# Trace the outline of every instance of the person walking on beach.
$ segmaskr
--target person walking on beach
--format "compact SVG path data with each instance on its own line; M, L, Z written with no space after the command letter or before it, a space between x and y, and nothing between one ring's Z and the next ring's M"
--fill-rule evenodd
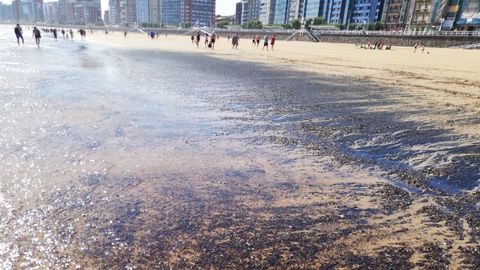
M255 38L256 44L257 49L259 46L260 40L260 36L258 35L257 34Z
M200 32L197 32L195 42L198 49L199 47L199 45L201 38Z
M194 43L195 37L192 33L191 37L191 41L193 45Z
M256 36L252 35L252 43L254 47L256 46L256 42L255 37Z
M17 40L18 46L20 46L20 39L22 40L22 44L24 44L23 31L19 24L18 23L14 29L14 32L16 36Z
M151 39L152 41L155 37L155 32L151 31L150 34Z
M269 37L268 35L269 34L265 35L264 40L264 45L262 49L263 50L265 50L266 47L267 51L269 50L269 43L268 45L269 41Z
M232 40L232 49L238 49L239 41L239 36L235 33L234 35L233 33Z
M228 39L228 43L230 43L230 38L231 38L230 34L228 34L227 39Z
M209 35L207 32L205 35L205 39L204 43L205 47L208 47L209 41Z
M216 36L215 32L213 32L210 39L210 42L211 46L210 44L211 49L214 49L215 46Z
M276 37L274 34L271 39L271 43L270 41L271 47L272 52L274 50L275 40L276 42Z
M64 29L62 29L61 32L64 39L65 39L65 33L66 33ZM68 37L67 36L67 38L68 38Z
M73 40L74 35L73 37L73 31L74 30L70 29L70 38Z
M57 40L57 36L58 38L57 33L57 29L53 29L52 31L53 33L54 39Z
M124 38L128 37L127 36L127 31L124 31Z
M40 47L41 32L40 31L35 25L33 28L32 36L36 39L35 40L37 47Z

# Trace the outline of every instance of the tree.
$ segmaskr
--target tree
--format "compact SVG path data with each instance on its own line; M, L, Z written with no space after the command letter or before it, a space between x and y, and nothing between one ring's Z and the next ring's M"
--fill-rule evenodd
M263 25L262 22L254 20L252 20L248 22L246 28L249 29L263 29Z
M313 19L309 19L305 21L305 28L308 30L310 30L310 26L313 22Z
M222 20L218 22L217 25L218 28L224 28L231 23L227 20Z
M296 19L292 21L291 24L292 28L297 30L301 28L301 24L300 20Z
M282 25L284 28L285 29L287 30L292 29L292 25L290 24L284 24Z
M383 23L379 22L376 22L375 25L375 30L379 31L384 29L384 27Z
M315 17L313 20L313 25L321 25L326 23L324 19L321 17Z

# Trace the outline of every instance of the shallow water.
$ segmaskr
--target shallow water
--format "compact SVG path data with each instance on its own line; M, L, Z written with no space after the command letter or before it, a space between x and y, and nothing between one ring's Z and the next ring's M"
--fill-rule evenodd
M126 268L236 268L299 267L315 259L340 268L368 261L370 267L382 265L381 257L334 257L330 252L345 248L337 242L346 241L356 232L375 229L368 219L386 210L366 203L385 181L406 183L404 188L420 195L424 191L466 192L477 189L479 176L478 141L450 133L431 124L403 120L408 115L440 113L432 109L410 107L397 101L398 90L354 82L343 78L330 78L289 71L273 70L254 64L228 62L201 55L117 49L88 41L52 40L46 33L38 50L27 36L27 46L17 47L8 29L0 28L0 247L0 268ZM394 105L405 110L375 110ZM401 211L396 204L392 209Z

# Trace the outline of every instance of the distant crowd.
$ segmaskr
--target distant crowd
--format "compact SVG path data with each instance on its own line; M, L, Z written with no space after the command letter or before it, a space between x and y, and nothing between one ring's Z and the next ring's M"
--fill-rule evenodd
M72 29L66 30L62 28L61 30L54 28L38 28L37 26L33 26L32 32L32 36L35 40L35 44L40 48L41 37L42 39L42 33L48 33L52 34L52 35L55 40L58 39L58 32L60 31L64 39L74 39L74 33ZM25 43L23 35L23 28L18 24L14 27L14 32L19 46ZM83 39L86 37L87 31L83 28L78 30L79 35ZM29 27L26 28L29 29Z
M205 32L204 39L204 47L214 49L216 41L221 37L214 32L211 34ZM263 41L264 41L263 50L269 50L269 45L271 50L274 50L274 46L276 41L276 37L274 34L271 38L268 34L264 36ZM232 49L238 49L240 41L240 36L236 33L231 34L227 34L227 38L229 44L231 41ZM200 31L195 34L191 35L191 40L192 44L195 44L197 48L200 48L201 36ZM259 48L260 41L260 37L261 36L257 35L252 37L252 41L253 45Z

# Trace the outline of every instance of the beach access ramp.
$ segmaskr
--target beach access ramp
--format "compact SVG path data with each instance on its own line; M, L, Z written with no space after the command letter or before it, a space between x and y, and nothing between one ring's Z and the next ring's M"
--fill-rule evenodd
M184 35L190 35L194 34L198 32L200 32L204 34L208 34L209 36L211 35L213 31L210 29L196 28L194 28L184 33Z

